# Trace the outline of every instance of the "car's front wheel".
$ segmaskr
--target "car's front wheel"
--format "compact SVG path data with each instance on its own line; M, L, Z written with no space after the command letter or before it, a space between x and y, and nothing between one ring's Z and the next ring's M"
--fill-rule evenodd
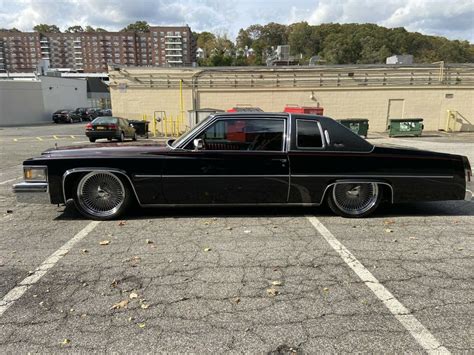
M96 138L89 138L89 140L92 144L93 143L96 141Z
M122 142L124 142L125 138L125 136L123 132L121 132L119 137L119 141Z
M348 218L360 218L365 217L373 213L380 204L382 196L381 191L377 183L340 182L342 183L336 183L332 188L328 196L328 204L332 211L338 215Z
M91 172L83 176L78 182L76 186L76 191L74 199L76 206L81 214L88 218L99 220L107 220L114 219L122 215L130 203L131 199L131 191L126 182L122 181L120 177L113 173L105 171L99 172Z

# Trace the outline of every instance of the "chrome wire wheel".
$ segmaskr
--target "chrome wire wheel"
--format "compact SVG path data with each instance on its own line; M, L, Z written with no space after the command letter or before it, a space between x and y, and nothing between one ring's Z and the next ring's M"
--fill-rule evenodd
M336 206L343 214L353 216L360 216L366 214L377 206L379 201L379 191L377 183L336 183L332 192L333 201Z
M87 214L93 217L102 218L112 217L118 214L125 202L127 198L127 192L121 180L116 175L109 172L91 172L84 176L77 185L77 201L81 209Z

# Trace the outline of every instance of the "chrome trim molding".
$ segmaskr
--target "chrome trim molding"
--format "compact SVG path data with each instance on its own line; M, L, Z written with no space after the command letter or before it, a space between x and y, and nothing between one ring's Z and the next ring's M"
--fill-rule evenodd
M289 175L161 175L161 177L166 178L288 178Z
M306 207L319 206L319 203L290 203L285 202L281 203L224 203L218 203L212 204L214 203L204 204L191 204L193 203L187 204L146 204L141 207L147 208L150 207L150 208L157 207L171 207L173 208L180 207L236 207L234 206L241 207L249 206L247 207L256 206L295 206Z
M17 201L21 203L46 204L50 204L51 203L50 199L48 183L44 182L20 182L20 183L13 185L13 191L16 195Z
M62 181L62 186L64 203L68 202L67 201L66 197L65 184L66 178L71 175L75 173L99 172L117 173L122 175L128 180L137 200L137 201L140 206L144 206L140 201L134 185L132 181L125 171L118 169L113 168L97 167L85 167L83 168L76 168L68 170L63 174Z
M157 175L141 174L137 174L132 176L135 178L160 178L163 176L161 175Z
M337 177L346 178L382 178L388 177L395 178L428 178L447 179L451 179L455 177L446 175L442 176L433 176L411 175L388 175L390 174L382 175L339 175L335 174L331 175L320 174L322 175L316 174L311 175L299 174L293 174L290 176L295 177L305 178L322 177L328 177L339 178Z
M470 201L474 200L474 181L466 181L466 187L465 196L464 200L469 201ZM472 177L471 178L472 180Z

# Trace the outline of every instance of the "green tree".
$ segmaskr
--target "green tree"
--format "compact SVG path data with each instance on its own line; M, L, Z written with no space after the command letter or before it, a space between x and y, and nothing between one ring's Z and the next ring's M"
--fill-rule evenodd
M42 24L38 24L33 27L33 29L35 32L44 33L61 33L61 32L58 26L54 25Z
M65 32L68 33L80 33L84 32L84 31L83 27L79 25L74 25L76 26L71 26L66 29Z
M0 28L0 32L21 32L21 31L14 27L9 29L5 28Z
M149 32L149 28L150 28L149 24L145 21L135 21L137 22L128 25L124 28L119 31L124 32L129 32L127 31L134 32Z
M250 48L252 45L252 40L247 30L245 30L241 28L239 31L239 32L236 39L236 44L237 48L239 48L244 49L245 47Z
M301 53L306 59L318 53L320 48L320 40L317 32L315 28L311 26L306 22L301 22L290 25L289 29L288 42L290 49L291 53L296 55Z

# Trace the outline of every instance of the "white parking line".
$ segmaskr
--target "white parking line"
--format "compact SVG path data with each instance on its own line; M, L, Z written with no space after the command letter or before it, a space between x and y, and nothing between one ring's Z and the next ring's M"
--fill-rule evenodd
M3 185L8 183L11 182L15 181L22 178L21 176L19 177L8 180L0 182L0 185Z
M71 239L51 255L37 268L34 271L31 275L22 280L20 284L7 293L0 302L0 316L22 296L25 292L42 278L47 272L50 269L63 257L69 252L74 245L88 235L100 222L95 221L89 223L86 227L79 232Z
M415 339L422 348L430 354L450 354L450 352L444 347L439 342L429 331L424 325L420 323L414 315L400 302L383 286L363 264L359 262L353 254L340 242L333 235L315 216L306 216L310 222L329 244L340 256L344 261L357 275L364 283L383 303L395 317Z

